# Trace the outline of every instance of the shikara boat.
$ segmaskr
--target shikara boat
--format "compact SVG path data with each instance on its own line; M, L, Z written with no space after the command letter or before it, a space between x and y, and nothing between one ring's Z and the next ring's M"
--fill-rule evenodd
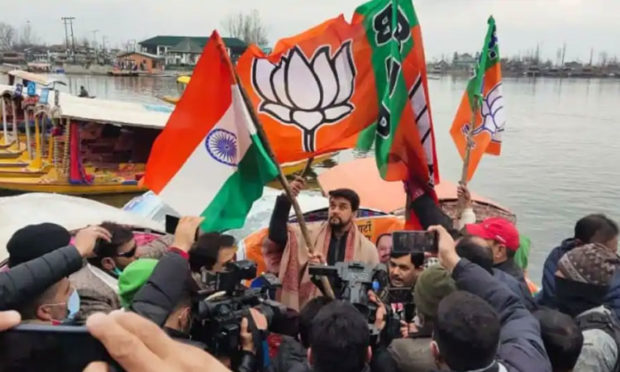
M179 76L177 79L177 88L179 95L177 96L166 95L159 98L168 103L176 105L180 99L180 97L183 93L185 89L191 78L190 76Z
M138 193L146 190L139 184L153 142L166 123L172 109L166 106L132 103L77 97L55 89L56 82L51 83L38 75L20 72L9 76L22 79L22 83L15 81L13 85L0 85L2 120L2 135L0 141L0 189L25 192L52 192L70 194L103 194Z

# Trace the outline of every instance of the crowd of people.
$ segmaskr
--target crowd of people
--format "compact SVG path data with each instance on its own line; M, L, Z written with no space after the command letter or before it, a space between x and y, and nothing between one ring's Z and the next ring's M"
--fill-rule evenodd
M210 279L228 271L235 260L236 244L233 236L217 233L197 234L202 217L182 217L174 233L143 242L130 227L108 222L72 233L52 223L27 226L15 232L7 244L8 267L0 273L0 330L7 332L20 323L83 326L99 341L122 369L129 371L186 371L357 372L426 371L517 372L620 371L620 276L616 275L620 262L617 252L619 229L615 222L603 214L591 214L576 221L573 235L551 251L545 262L541 291L532 294L517 258L524 244L514 222L495 216L476 223L468 190L461 185L459 195L463 211L457 222L448 217L424 190L408 190L413 197L409 207L416 213L423 228L437 238L437 252L393 250L393 236L384 233L373 243L358 230L354 222L361 202L353 189L330 190L327 221L308 223L310 251L298 224L288 222L292 202L285 194L277 198L262 250L266 271L281 283L275 299L287 308L282 335L273 330L273 319L257 307L248 308L233 331L237 343L225 352L208 348L210 334L198 336L194 331L197 321L197 298L204 300ZM355 262L387 274L385 287L373 285L366 294L369 305L362 310L339 292L331 299L325 284L309 273L310 267L335 265L340 262ZM54 356L39 352L35 362L26 349L24 360L4 355L0 344L0 370L28 370L24 365L53 372ZM87 371L106 371L109 367L105 362L95 361L86 367ZM297 179L290 184L294 197L305 187L303 179ZM332 278L330 287L337 288Z

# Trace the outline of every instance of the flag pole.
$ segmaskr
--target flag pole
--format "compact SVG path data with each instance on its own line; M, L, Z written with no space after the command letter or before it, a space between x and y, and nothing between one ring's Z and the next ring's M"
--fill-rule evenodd
M291 202L296 215L299 226L306 246L310 254L314 254L316 250L311 243L310 235L302 212L298 202L296 198L293 194L289 183L284 174L280 165L277 161L261 123L247 94L241 83L238 75L233 66L232 70L234 74L237 85L241 93L241 95L256 129L258 136L263 144L268 155L275 164L278 170L278 178L287 196ZM325 276L321 276L320 279L325 295L332 299L336 299L329 280ZM309 160L304 170L304 174L309 169L312 163L312 159Z
M306 164L300 176L304 178L307 177L312 169L313 161L314 161L314 157L313 156L308 159Z
M467 143L466 150L463 162L462 173L460 181L460 184L467 185L468 180L467 178L471 155L471 151L473 147L474 143L473 138L473 134L475 129L477 113L478 109L478 97L476 96L474 100L471 123L467 135Z

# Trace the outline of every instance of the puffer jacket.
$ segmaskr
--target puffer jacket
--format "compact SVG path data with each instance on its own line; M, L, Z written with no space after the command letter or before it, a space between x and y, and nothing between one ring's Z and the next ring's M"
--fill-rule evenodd
M509 274L505 272L498 269L493 269L493 273L494 277L504 284L514 293L520 298L522 302L528 310L532 312L537 309L537 305L534 300L529 289L525 283L519 281Z
M187 259L175 251L172 251L165 254L156 265L154 270L147 282L136 294L131 305L131 310L163 327L168 317L177 305L190 290L191 277L189 264Z
M82 267L83 261L77 249L73 246L67 246L55 250L35 259L16 266L5 272L0 272L0 310L7 310L14 309L37 296L61 279L77 271Z
M538 305L553 308L557 308L556 298L555 275L558 263L563 255L577 246L576 239L565 239L562 244L551 251L544 263L542 283L543 285L541 290L535 299ZM605 299L605 304L609 308L620 318L620 271L617 271L613 278Z
M555 273L557 270L557 266L560 259L563 255L577 246L577 241L571 238L563 241L560 246L553 249L549 254L545 261L543 269L542 288L535 299L538 305L545 306L553 308L557 308L557 305L555 301Z
M310 372L311 370L307 360L307 351L299 341L289 336L283 336L281 344L277 354L273 360L269 370L271 372Z
M509 372L552 372L551 365L546 353L540 333L540 324L523 305L517 295L479 266L465 259L461 259L452 274L458 288L476 295L484 299L498 312L501 322L500 343L497 356L500 363Z

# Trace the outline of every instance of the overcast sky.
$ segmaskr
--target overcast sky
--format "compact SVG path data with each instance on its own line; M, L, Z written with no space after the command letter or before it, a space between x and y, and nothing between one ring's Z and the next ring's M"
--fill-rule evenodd
M139 41L155 35L209 35L213 29L222 28L222 21L228 14L257 8L268 29L268 38L272 44L279 38L296 34L328 18L343 14L349 19L354 9L364 0L62 0L58 1L40 0L15 1L3 0L0 21L20 27L29 20L37 37L48 43L64 42L63 16L75 16L74 31L77 38L93 38L92 30L98 29L98 43L105 34L109 45L118 46L123 42L132 39ZM487 17L493 13L497 22L501 53L506 56L525 55L539 44L543 57L555 60L557 51L565 41L567 45L566 60L579 59L587 63L590 57L590 50L594 47L594 62L598 60L601 51L620 57L620 21L620 0L413 0L420 20L428 59L439 58L444 54L450 56L455 51L475 52L481 48Z

